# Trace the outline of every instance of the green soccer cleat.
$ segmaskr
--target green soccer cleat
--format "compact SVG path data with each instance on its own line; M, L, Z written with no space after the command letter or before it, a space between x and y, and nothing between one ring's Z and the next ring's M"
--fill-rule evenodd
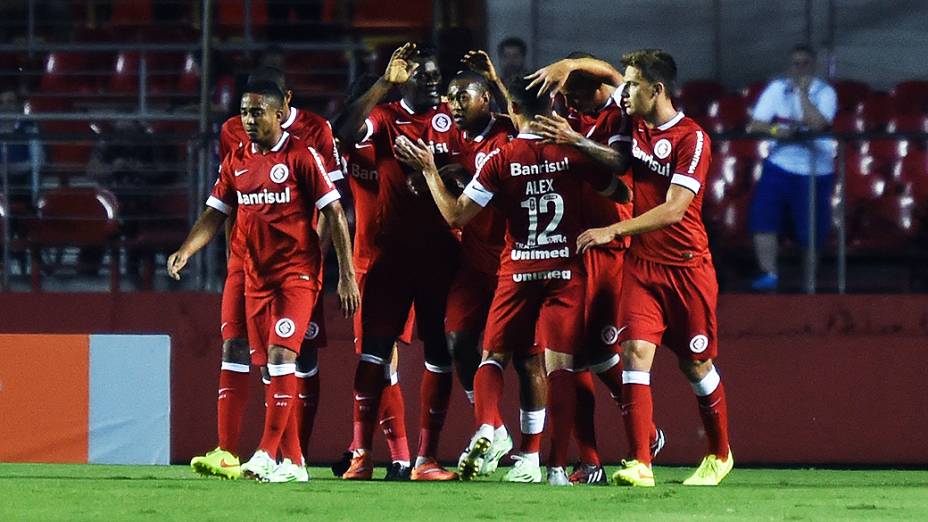
M613 480L617 485L621 485L637 487L654 487L655 483L653 473L650 465L634 460L629 461L623 460L621 464L621 468L612 475Z
M240 459L229 452L218 447L203 456L194 457L191 461L190 466L197 473L204 476L216 476L225 479L241 479Z
M511 437L508 433L503 437L498 437L494 436L489 456L484 461L478 473L481 476L490 476L495 472L501 459L513 449L513 442Z
M513 455L511 458L516 461L513 466L504 476L501 480L504 482L525 483L540 483L542 480L542 473L540 465L536 459L528 459L520 455Z
M690 486L717 486L730 472L733 468L734 461L730 449L727 458L724 462L715 455L709 455L704 458L698 468L690 477L683 481L683 485Z

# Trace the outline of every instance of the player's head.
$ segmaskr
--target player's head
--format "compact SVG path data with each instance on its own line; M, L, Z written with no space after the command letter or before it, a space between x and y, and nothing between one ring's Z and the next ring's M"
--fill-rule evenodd
M660 49L644 49L629 53L623 56L622 63L625 68L624 74L626 86L622 96L623 104L628 114L642 116L654 113L658 103L670 103L677 72L677 68L674 60L671 55Z
M795 78L808 77L814 75L816 64L816 52L811 46L804 44L800 44L793 47L790 53L790 63L788 73L790 77Z
M580 71L575 71L570 74L560 91L564 97L569 107L583 113L594 111L605 104L611 94L602 88L603 84L602 80L590 74ZM596 58L591 53L576 51L568 54L567 59L590 58Z
M508 88L510 96L509 105L509 112L517 126L521 129L525 123L540 115L550 115L553 107L553 102L552 97L544 94L540 94L540 84L530 88L528 86L530 82L521 77L517 77L509 83Z
M439 104L441 100L439 90L442 79L440 70L438 66L437 56L433 48L426 47L417 47L413 56L409 58L409 62L414 63L418 65L413 75L410 76L409 80L399 87L404 100L417 112L426 110Z
M467 70L458 73L449 84L447 95L454 122L460 129L476 131L480 131L479 126L485 125L490 115L490 103L491 99L489 85L486 79L480 74Z
M497 49L500 66L505 76L525 69L525 65L527 53L527 46L524 40L516 37L509 37L504 39L498 44Z
M243 126L251 141L263 145L271 145L279 137L284 111L284 95L276 84L271 82L254 82L246 85L242 94L240 109Z
M289 107L292 99L293 91L288 88L284 72L280 68L269 66L261 66L254 70L248 77L246 84L267 83L271 83L275 84L284 96L284 103L285 107Z

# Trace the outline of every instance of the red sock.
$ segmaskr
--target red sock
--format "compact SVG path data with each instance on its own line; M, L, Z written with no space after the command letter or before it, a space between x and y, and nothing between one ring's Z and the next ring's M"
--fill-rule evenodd
M500 418L499 403L504 383L502 369L496 364L481 364L476 372L474 380L475 402L474 414L476 426L479 427L484 424L492 425Z
M447 413L453 382L453 376L451 372L439 373L426 369L423 373L420 391L420 435L417 456L428 457L436 457L441 432Z
M622 405L622 390L623 386L622 381L622 364L619 362L603 372L597 373L597 376L602 383L608 388L613 399L618 405Z
M574 435L577 442L580 455L580 460L582 464L594 465L599 466L601 462L598 454L596 441L594 420L595 404L595 397L592 376L589 370L575 373L577 390Z
M653 407L651 390L649 384L638 384L630 383L624 385L622 411L623 419L630 446L630 457L643 463L650 464L651 460L649 444L649 437L653 424ZM632 372L636 373L648 373L646 372Z
M543 432L541 433L531 434L523 432L522 431L520 439L520 453L524 454L533 453L540 453Z
M224 369L220 370L219 385L219 390L217 402L217 418L218 446L223 449L234 454L238 454L241 424L243 414L247 401L250 375L247 369L248 365L241 365L247 370L243 372Z
M380 423L393 461L410 461L410 454L407 437L405 421L405 404L399 384L391 384L384 388L381 400L380 413Z
M717 387L709 396L698 397L699 410L704 426L708 443L708 452L722 459L727 459L729 452L727 402L723 386L720 381Z
M319 402L320 385L318 371L312 375L298 378L298 383L300 388L299 395L301 402L299 424L299 438L304 454L305 460L308 461L308 454L314 426L314 422Z
M290 459L294 463L298 465L303 464L303 457L300 439L300 429L303 415L301 402L298 397L290 408L290 415L286 427L283 432L280 443L280 451L282 458ZM296 389L299 389L299 383L296 383Z
M291 408L296 402L297 387L296 378L293 372L289 374L271 377L271 382L267 389L266 398L267 402L263 435L259 444L258 448L267 452L272 458L276 458L277 454L284 431L290 421Z
M373 431L377 421L377 415L382 392L385 386L384 371L384 366L361 360L357 366L354 383L354 421L353 432L354 438L351 446L355 449L364 449L369 451L372 447Z
M570 438L576 413L577 388L575 373L565 370L556 370L548 374L548 387L547 400L549 412L551 419L551 448L548 458L548 467L566 467L567 463Z

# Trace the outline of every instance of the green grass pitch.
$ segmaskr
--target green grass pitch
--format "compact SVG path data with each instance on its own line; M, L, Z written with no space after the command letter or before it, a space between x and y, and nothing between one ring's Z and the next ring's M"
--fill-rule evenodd
M490 479L467 483L346 482L334 479L327 468L313 468L311 483L275 485L201 478L184 466L141 466L0 464L0 521L39 520L152 520L234 521L239 520L361 520L367 522L429 520L561 520L669 520L812 520L928 520L928 471L772 469L735 469L720 488L685 488L679 484L688 475L689 468L656 467L657 488L632 489L613 486L556 488L540 485L501 484Z

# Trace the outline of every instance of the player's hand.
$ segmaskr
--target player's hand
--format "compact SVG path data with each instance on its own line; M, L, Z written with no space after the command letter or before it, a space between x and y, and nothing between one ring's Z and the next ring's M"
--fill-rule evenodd
M345 318L350 318L356 313L360 305L360 292L356 281L354 277L340 277L337 290L339 298L339 307Z
M617 236L615 225L606 227L589 229L580 234L577 240L578 253L582 254L591 248L607 244L614 240Z
M418 64L409 62L409 58L413 55L416 49L416 44L408 42L395 50L392 55L383 76L384 80L392 84L402 84L408 81L418 67Z
M394 149L395 158L417 171L426 172L438 172L435 166L434 155L426 143L420 138L415 143L404 136L400 136L395 140Z
M549 117L549 116L538 115L530 124L532 131L544 138L543 142L565 145L577 145L584 137L572 129L566 119L556 113Z
M558 92L566 82L568 77L573 70L572 60L564 59L544 67L540 68L535 72L526 76L525 79L532 80L527 87L530 89L540 84L539 97L545 94L552 95Z
M167 271L169 276L176 280L180 280L180 272L187 264L189 258L190 257L180 251L177 251L169 256L167 260Z
M484 50L469 50L464 56L461 61L469 69L483 76L490 82L495 82L499 80L497 73L490 57Z

